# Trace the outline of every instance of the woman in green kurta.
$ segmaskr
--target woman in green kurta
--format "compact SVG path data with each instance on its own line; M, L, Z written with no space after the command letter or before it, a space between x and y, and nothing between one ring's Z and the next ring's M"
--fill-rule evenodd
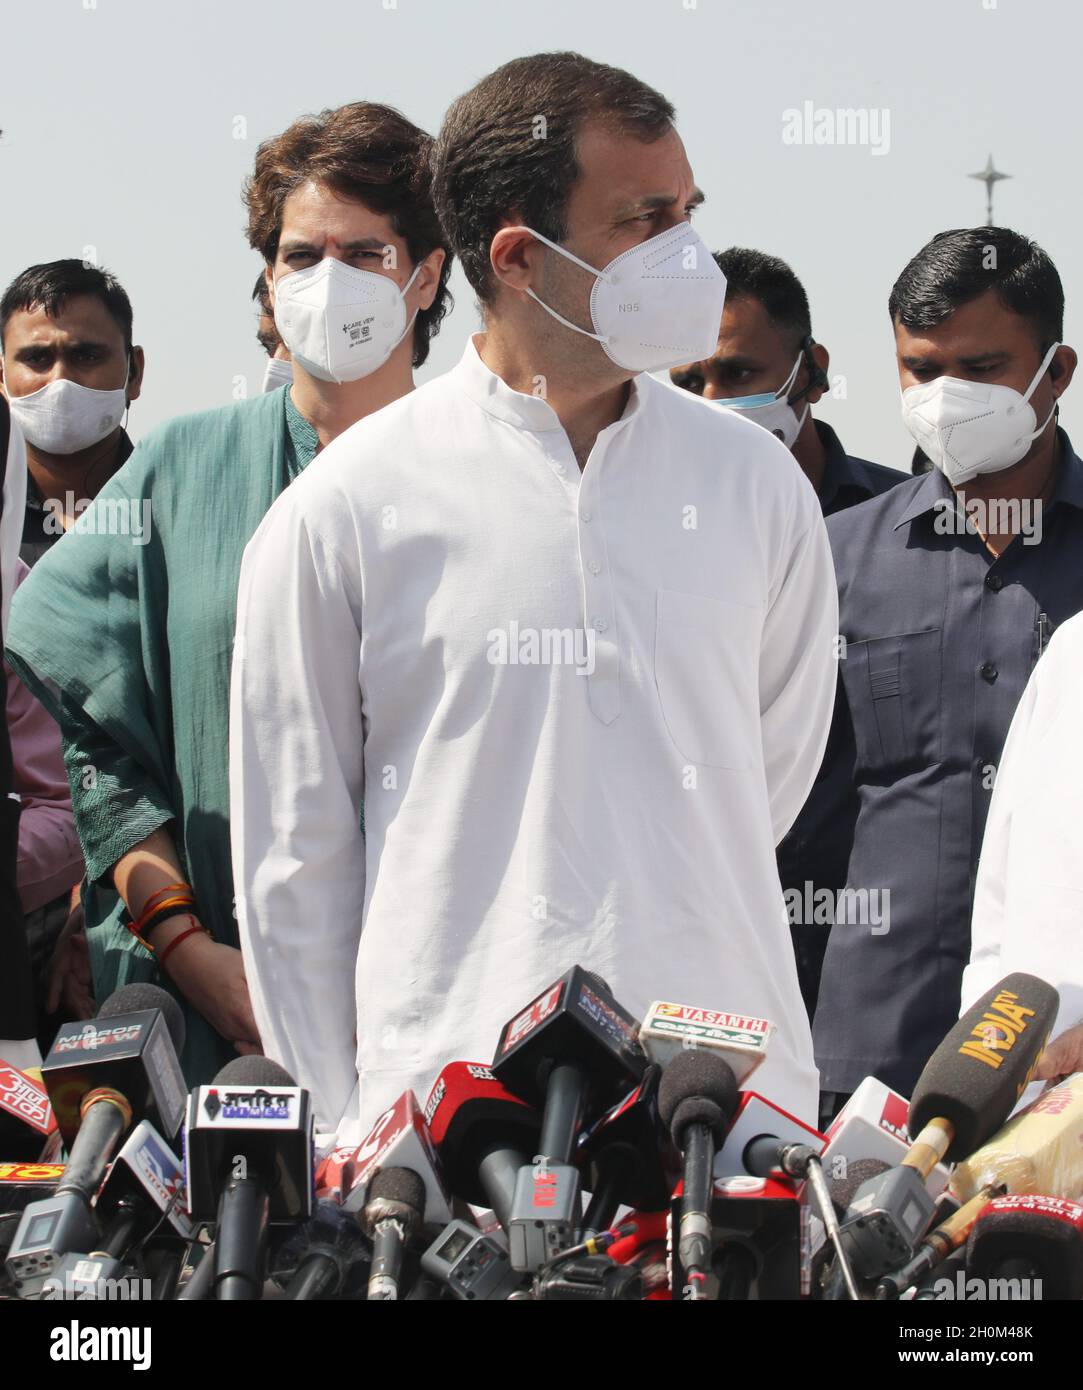
M37 565L15 598L8 637L8 660L58 718L87 871L83 902L96 999L134 980L152 980L173 990L186 1010L187 1036L182 1061L189 1085L209 1080L235 1051L258 1047L240 961L230 858L228 764L228 702L237 584L243 550L273 501L324 446L356 420L412 389L412 366L420 365L446 308L447 261L428 193L428 137L388 107L356 103L299 121L258 151L255 174L246 188L250 243L265 256L269 285L329 260L388 276L401 291L413 325L385 359L352 378L337 356L321 363L310 339L294 346L294 384L251 400L170 421L147 436L61 542ZM157 891L178 880L190 885L196 916L173 916L154 928L150 944L159 955L176 940L165 970L127 928ZM190 921L197 921L210 935L180 940ZM352 285L373 283L325 265Z

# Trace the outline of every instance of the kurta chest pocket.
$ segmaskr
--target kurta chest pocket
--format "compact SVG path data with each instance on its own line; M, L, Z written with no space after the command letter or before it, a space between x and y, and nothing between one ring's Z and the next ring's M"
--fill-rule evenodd
M758 673L761 612L751 605L669 590L657 591L655 646L655 678L662 714L672 742L689 762L735 770L749 770L760 763Z
M858 765L870 770L883 771L925 767L939 761L941 754L941 632L940 628L848 643L840 666L853 725Z

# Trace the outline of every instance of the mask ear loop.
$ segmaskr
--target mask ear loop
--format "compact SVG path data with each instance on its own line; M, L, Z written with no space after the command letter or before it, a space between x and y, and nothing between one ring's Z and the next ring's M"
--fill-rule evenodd
M1029 403L1030 398L1039 383L1047 371L1055 353L1061 344L1056 341L1048 351L1022 399L1024 404ZM1059 403L1055 398L1053 405L1045 420L1028 438L1032 441L1038 438L1045 430L1053 417L1057 412ZM1016 406L1009 406L1006 413L1012 416L1015 412Z
M587 271L597 279L607 282L609 278L606 273L597 269L549 239L526 226L518 226L511 229L525 231L539 241ZM527 287L526 294L531 298L556 320L568 328L592 339L604 345L611 341L611 337L591 332L565 318L554 309L541 300L531 287Z
M396 350L413 327L419 312L419 307L413 313L402 332L398 337L389 352L388 357ZM413 271L405 285L398 292L404 302L406 295L420 271L423 261L419 261Z

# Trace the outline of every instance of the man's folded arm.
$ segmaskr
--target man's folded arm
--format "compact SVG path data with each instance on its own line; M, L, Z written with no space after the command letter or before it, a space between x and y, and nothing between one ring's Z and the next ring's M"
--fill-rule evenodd
M339 558L307 522L288 494L270 512L246 550L241 572L230 709L231 833L239 931L253 1009L265 1051L311 1091L321 1125L335 1128L356 1086L355 970L365 891L364 839L359 822L364 787L362 711L359 679L361 605Z

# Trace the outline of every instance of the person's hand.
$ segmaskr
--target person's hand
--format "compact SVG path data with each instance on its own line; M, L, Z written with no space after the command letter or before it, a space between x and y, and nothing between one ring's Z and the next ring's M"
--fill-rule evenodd
M164 968L185 997L222 1037L231 1043L241 1055L261 1054L262 1050L257 1027L252 1011L241 950L214 941L202 931L180 943L169 955Z
M81 1020L93 1017L96 1011L82 905L78 903L71 912L57 940L50 965L46 1002L46 1013L53 1014L62 1006L73 1018Z
M1035 1080L1055 1080L1083 1070L1083 1022L1064 1032L1047 1046L1039 1058L1034 1075Z

